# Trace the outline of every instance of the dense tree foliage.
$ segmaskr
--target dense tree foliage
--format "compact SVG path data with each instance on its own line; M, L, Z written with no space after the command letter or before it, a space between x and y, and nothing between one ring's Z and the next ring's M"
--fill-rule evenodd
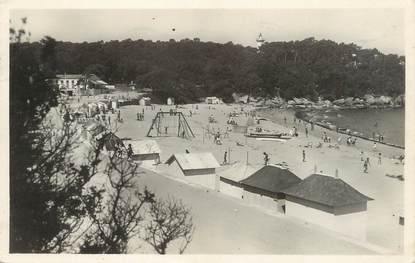
M110 83L124 83L133 81L141 88L153 88L154 94L162 99L174 95L179 103L194 101L203 96L217 95L231 101L231 93L237 92L268 97L280 94L284 98L307 97L314 99L318 96L326 98L338 98L346 96L358 96L368 93L387 95L395 95L404 93L404 57L390 54L386 56L375 49L363 49L353 44L336 43L329 40L316 41L313 37L300 41L265 43L259 52L254 48L229 43L223 44L196 41L185 39L178 42L171 40L167 42L138 40L134 41L130 39L119 41L84 43L56 42L57 53L56 72L63 73L94 73ZM41 47L40 43L32 43L36 47Z

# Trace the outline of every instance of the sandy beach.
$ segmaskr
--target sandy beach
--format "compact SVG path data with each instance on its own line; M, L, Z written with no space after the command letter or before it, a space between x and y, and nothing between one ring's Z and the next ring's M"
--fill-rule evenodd
M386 175L402 175L404 165L391 157L405 153L403 150L379 144L376 151L372 150L373 143L361 140L354 146L346 146L344 135L339 149L329 147L329 143L324 143L322 148L315 147L321 140L322 128L316 126L312 132L309 128L308 138L304 132L304 123L293 123L293 116L289 111L279 110L277 114L281 115L281 122L260 121L263 129L286 132L296 124L299 136L283 142L277 141L262 141L245 137L243 133L230 132L228 137L222 139L223 145L218 145L213 142L213 137L208 131L219 131L223 134L226 130L228 114L234 111L240 113L243 107L244 111L255 110L251 105L224 105L190 104L180 106L176 109L184 114L196 138L186 139L180 138L173 133L169 136L153 137L161 147L161 161L165 162L173 153L184 153L187 149L191 152L211 152L221 164L225 150L231 153L228 158L229 163L240 162L263 166L263 152L269 153L271 165L285 163L290 170L303 179L317 171L325 174L334 175L337 168L339 177L362 193L374 199L368 203L367 243L358 242L318 227L308 225L283 215L270 215L260 209L247 206L240 201L221 194L171 180L165 177L164 165L155 166L153 170L158 174L148 172L138 178L139 185L146 185L156 193L162 196L169 193L183 199L192 209L197 230L193 241L185 253L255 253L278 254L357 254L380 253L397 253L402 250L403 227L397 223L403 210L403 194L404 182ZM136 140L145 139L153 119L158 111L168 111L176 106L156 105L153 111L150 106L131 105L120 107L122 123L115 123L116 115L112 115L111 127L120 138L130 138ZM360 151L372 160L367 173L363 173L363 163L360 159ZM243 113L234 118L240 126L246 125L247 118ZM336 144L338 136L335 132L324 130L332 139L332 145ZM261 218L254 227L250 221L253 216ZM144 110L144 120L138 121L136 115ZM208 116L214 116L216 123L208 123ZM177 130L177 124L171 123L168 129ZM378 152L382 152L382 163L378 164ZM302 150L306 151L306 161L303 162ZM287 124L283 122L284 115L287 119ZM312 148L303 146L313 144Z

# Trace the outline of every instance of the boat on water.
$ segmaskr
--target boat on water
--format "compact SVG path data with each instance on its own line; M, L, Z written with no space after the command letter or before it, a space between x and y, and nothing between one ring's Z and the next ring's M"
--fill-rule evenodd
M283 133L247 133L246 135L247 137L256 138L262 138L273 139L277 139L286 140L291 139L291 136L288 135Z

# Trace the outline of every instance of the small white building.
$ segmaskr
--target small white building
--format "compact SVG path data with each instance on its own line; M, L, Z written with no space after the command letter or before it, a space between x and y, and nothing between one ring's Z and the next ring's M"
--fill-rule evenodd
M242 163L237 162L226 169L227 170L218 171L219 178L220 176L219 191L222 193L239 199L243 199L243 191L244 191L243 187L239 182L245 179L251 175L260 168L256 167Z
M168 99L167 97L167 105L175 105L175 101L174 98L169 97Z
M210 104L219 104L221 103L221 99L216 97L206 97L205 99L205 103Z
M72 96L79 92L78 91L80 87L80 81L83 77L83 75L79 74L59 74L57 75L56 76L55 83L58 87L60 91L67 94L67 95Z
M166 162L168 165L167 169L167 173L171 175L185 180L191 183L203 186L210 189L219 190L219 177L216 173L216 168L220 167L220 165L212 153L184 153L182 154L175 154L170 157Z
M286 202L285 207L287 215L298 218L310 223L322 226L331 230L362 240L366 240L366 235L367 201L374 200L362 194L339 178L329 176L320 174L313 174L297 184L284 190L286 197Z
M156 141L152 140L124 140L124 146L128 149L130 143L132 148L133 152L132 158L134 162L137 162L141 164L141 166L148 168L154 168L154 165L160 164L160 158L161 150L159 146Z
M150 106L151 104L151 99L148 97L142 97L139 101L139 105L142 106Z

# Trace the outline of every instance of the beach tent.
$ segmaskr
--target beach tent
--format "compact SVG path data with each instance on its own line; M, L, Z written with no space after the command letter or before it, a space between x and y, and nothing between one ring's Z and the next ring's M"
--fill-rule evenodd
M320 174L313 174L297 184L281 191L286 195L286 214L293 217L299 218L307 222L322 226L331 230L338 232L364 240L366 237L367 202L373 199L364 195L348 184L339 178Z
M251 175L260 168L256 167L242 163L237 162L226 169L217 172L220 178L219 187L219 191L224 194L237 198L242 199L243 195L243 187L239 182L244 179L245 179Z
M143 166L152 168L153 166L154 165L159 163L160 162L160 158L161 150L159 146L156 141L152 140L127 140L123 142L127 150L130 143L131 144L133 152L132 158L134 162L138 162Z
M218 190L219 188L219 177L216 173L216 168L220 167L220 165L212 153L185 153L181 154L174 154L165 162L168 164L167 173L171 175L185 180L191 183L203 186L211 189Z
M282 192L282 190L300 182L300 178L290 171L280 166L273 165L269 165L263 167L253 174L240 182L243 187L243 198L248 204L261 207L271 211L284 213L285 196Z

